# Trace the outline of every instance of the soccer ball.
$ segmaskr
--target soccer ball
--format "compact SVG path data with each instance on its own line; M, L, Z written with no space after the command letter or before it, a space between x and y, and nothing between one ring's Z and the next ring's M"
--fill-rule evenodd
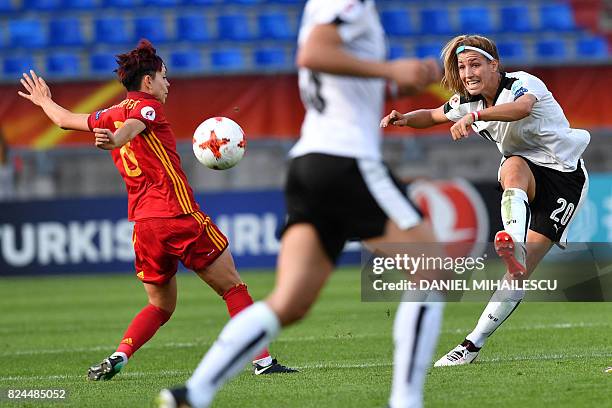
M234 166L240 161L244 154L246 146L246 141L244 133L240 126L232 120L225 117L214 117L206 120L199 125L193 136L193 151L198 161L210 169L221 170L229 169Z

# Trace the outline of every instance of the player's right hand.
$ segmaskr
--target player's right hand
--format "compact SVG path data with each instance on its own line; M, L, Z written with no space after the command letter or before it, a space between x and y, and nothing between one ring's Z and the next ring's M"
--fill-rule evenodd
M398 88L400 96L407 96L416 94L421 92L430 84L438 79L440 71L439 67L433 68L434 64L430 60L408 59L397 59L389 62L390 66L390 80L394 81Z
M393 111L388 115L383 118L380 123L380 127L383 128L387 127L389 124L397 126L408 126L408 121L403 114L395 110L391 110Z
M42 77L40 77L32 70L30 70L30 75L23 73L23 77L20 81L23 86L28 93L18 91L19 95L29 100L36 105L40 106L46 100L51 98L51 93L50 89Z

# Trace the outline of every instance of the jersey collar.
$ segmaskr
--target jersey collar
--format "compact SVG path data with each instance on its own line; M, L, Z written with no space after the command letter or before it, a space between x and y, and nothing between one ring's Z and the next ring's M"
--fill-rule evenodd
M515 81L515 80L516 79L507 77L505 72L500 72L501 78L495 97L494 97L492 105L495 106L496 102L504 88L506 88L510 89L510 84Z
M154 96L148 93L139 91L129 91L127 95L128 98L133 99L156 99Z

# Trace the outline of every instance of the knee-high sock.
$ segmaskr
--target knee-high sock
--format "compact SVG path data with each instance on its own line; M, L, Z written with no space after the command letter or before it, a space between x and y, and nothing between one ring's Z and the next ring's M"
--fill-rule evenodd
M226 305L231 319L240 312L253 304L253 300L248 291L246 284L242 283L231 288L223 294L223 298L226 303ZM258 361L263 360L267 365L272 362L269 351L266 347L261 353L254 358L254 361Z
M203 408L209 406L218 390L226 381L240 372L247 363L271 341L277 336L280 330L280 323L276 315L265 302L258 302L244 310L228 322L213 345L204 357L187 383L188 394L187 398L194 408Z
M392 389L389 404L391 408L417 408L422 407L423 389L427 369L431 361L439 333L444 303L441 301L428 303L424 302L401 303L398 309L394 324L394 363Z
M524 296L524 290L505 290L499 289L494 294L481 315L475 328L466 338L470 341L477 347L483 347L487 339L510 315L518 306Z
M139 312L134 318L128 327L116 352L121 353L125 353L128 358L150 339L163 324L169 320L171 313L166 311L151 304L149 304Z
M530 218L530 209L528 201L528 196L524 190L516 188L508 188L503 192L501 202L501 215L505 231L509 233L516 242L526 243L527 232L529 228Z

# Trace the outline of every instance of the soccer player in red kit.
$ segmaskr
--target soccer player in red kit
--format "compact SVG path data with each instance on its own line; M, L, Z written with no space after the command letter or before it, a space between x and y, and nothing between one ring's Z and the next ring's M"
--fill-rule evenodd
M134 242L136 275L143 283L149 302L135 317L127 329L115 353L88 370L89 380L108 380L120 371L136 351L153 336L160 327L168 321L175 309L177 296L176 273L179 261L192 270L225 300L231 318L254 302L237 272L228 245L228 240L207 215L201 211L181 166L174 135L163 109L170 85L166 76L166 67L149 41L142 39L134 50L117 56L117 76L128 92L126 98L118 104L91 114L82 114L70 112L53 101L50 90L45 81L34 72L24 73L21 82L27 93L19 91L19 95L40 106L51 120L63 129L95 132L95 144L98 148L110 151L114 162L125 182L128 194L128 219L134 222ZM296 371L278 364L266 350L253 361L255 374L264 374Z

